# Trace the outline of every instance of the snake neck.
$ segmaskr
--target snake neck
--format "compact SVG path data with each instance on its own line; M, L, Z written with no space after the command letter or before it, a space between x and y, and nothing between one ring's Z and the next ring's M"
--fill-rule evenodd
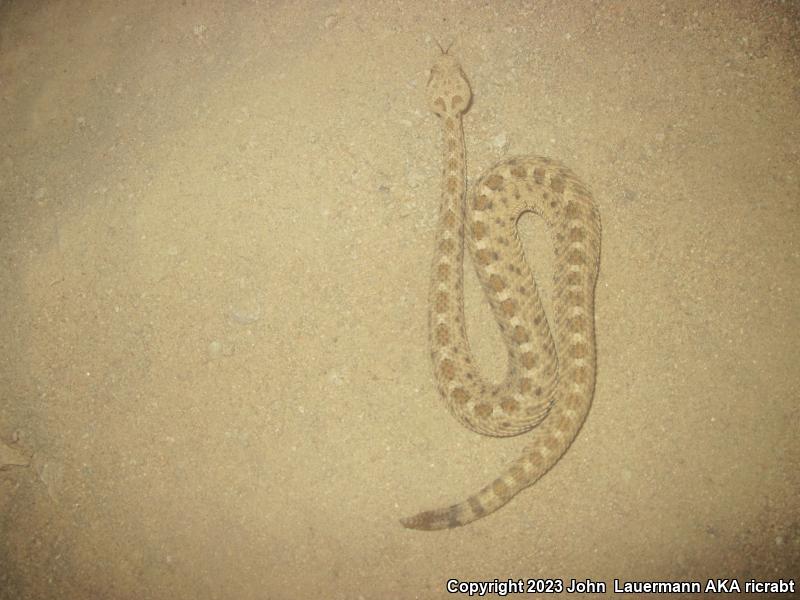
M463 226L465 213L466 191L466 158L465 143L461 115L449 115L444 118L443 139L443 169L439 231L440 236L446 234L459 237L463 241Z

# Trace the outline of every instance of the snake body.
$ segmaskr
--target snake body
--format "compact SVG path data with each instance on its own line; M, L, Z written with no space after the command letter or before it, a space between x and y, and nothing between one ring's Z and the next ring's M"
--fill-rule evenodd
M466 163L462 117L471 103L471 88L458 62L444 52L432 69L427 89L431 108L443 120L444 162L442 189L429 298L429 328L431 353L438 390L451 413L465 426L486 436L513 436L536 428L530 445L496 479L464 501L445 508L425 511L400 520L406 528L432 530L459 527L496 511L520 491L534 483L558 461L576 437L589 411L595 382L594 290L599 268L601 229L599 214L589 190L566 166L545 157L520 157L501 162L482 175L467 198ZM464 319L463 268L465 238L483 291L489 302L508 351L508 370L502 383L491 383L481 378L469 348ZM526 261L516 227L520 216L530 210L545 219L555 250L552 329L545 313L530 266Z

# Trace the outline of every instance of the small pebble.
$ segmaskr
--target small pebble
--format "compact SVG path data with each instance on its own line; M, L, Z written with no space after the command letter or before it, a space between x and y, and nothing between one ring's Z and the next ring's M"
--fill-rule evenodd
M223 347L221 342L216 340L209 343L208 348L208 352L211 358L215 359L219 358L222 354Z
M500 150L506 150L508 146L508 141L507 136L505 132L503 132L494 137L492 141L492 145L496 148Z

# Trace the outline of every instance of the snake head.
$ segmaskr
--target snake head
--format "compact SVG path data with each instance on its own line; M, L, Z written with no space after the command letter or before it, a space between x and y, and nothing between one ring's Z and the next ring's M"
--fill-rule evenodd
M429 103L432 110L440 117L451 116L458 116L467 111L472 97L469 84L459 64L454 58L443 52L431 69L430 76L427 87Z

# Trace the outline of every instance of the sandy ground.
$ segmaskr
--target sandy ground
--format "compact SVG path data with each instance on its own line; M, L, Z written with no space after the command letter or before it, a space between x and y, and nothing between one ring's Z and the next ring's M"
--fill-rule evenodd
M445 581L541 578L702 581L711 578L800 578L800 333L800 124L798 12L793 2L152 2L6 1L0 5L0 429L7 464L0 474L0 598L274 598L445 598ZM475 101L465 120L470 179L506 155L538 153L565 161L594 189L604 224L602 267L597 291L598 377L594 406L577 441L556 468L498 513L462 529L433 533L404 530L397 518L460 500L493 478L526 441L485 439L462 428L437 400L426 344L427 282L440 181L440 121L426 109L424 89L438 42L452 45L472 83ZM468 327L479 362L490 377L503 374L503 345L468 265ZM523 220L523 237L539 272L547 272L549 243L533 217Z

